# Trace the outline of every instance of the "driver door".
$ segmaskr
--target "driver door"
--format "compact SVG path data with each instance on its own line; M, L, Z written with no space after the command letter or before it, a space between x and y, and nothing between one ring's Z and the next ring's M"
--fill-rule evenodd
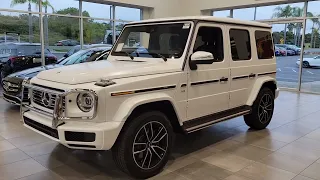
M196 35L193 40L192 53L199 51L209 52L213 54L214 60L211 64L197 64L197 70L191 70L189 66L188 89L188 97L187 120L191 120L209 115L226 110L228 109L229 99L230 77L229 63L226 51L228 52L224 25L209 23L199 23L196 28Z

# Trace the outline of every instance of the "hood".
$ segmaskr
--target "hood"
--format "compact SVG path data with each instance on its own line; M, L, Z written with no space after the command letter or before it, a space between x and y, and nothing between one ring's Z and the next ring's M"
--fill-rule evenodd
M97 81L102 78L113 79L123 78L136 76L157 74L181 71L181 62L173 60L165 62L161 60L154 60L143 61L133 60L121 61L117 60L113 61L99 61L79 64L68 66L63 67L42 72L37 75L37 78L44 80L62 83L65 84L77 84L93 82Z
M39 72L51 69L57 68L62 66L63 65L55 64L53 65L49 65L37 67L28 69L21 71L11 74L8 76L9 78L12 77L18 77L23 79L27 77L31 78L36 76Z

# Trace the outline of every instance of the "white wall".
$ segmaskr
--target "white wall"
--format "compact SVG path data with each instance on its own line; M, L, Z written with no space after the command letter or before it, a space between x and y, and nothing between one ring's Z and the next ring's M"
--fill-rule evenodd
M164 17L181 16L180 9L179 5L180 6L181 6L180 1L184 1L182 0L101 0L99 1L104 1L105 3L118 5L132 7L137 7L141 8L145 11L144 13L144 17L147 18L160 18ZM95 0L98 1L100 0Z
M299 2L303 2L303 0L87 0L90 1L103 1L109 4L112 4L124 6L131 6L139 7L144 9L144 13L143 17L144 19L155 18L170 17L177 16L185 16L206 15L211 15L211 9L223 9L231 7L237 7L239 8L244 7L253 6L290 3Z

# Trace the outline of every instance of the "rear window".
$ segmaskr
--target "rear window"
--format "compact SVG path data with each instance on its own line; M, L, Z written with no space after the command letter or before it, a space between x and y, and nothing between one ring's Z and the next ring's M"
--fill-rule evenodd
M235 61L250 60L251 58L251 51L250 38L249 31L240 29L231 29L229 33L230 35L230 42L232 58Z
M270 59L274 57L274 52L272 38L271 33L267 31L257 31L255 32L256 46L258 57L258 59Z

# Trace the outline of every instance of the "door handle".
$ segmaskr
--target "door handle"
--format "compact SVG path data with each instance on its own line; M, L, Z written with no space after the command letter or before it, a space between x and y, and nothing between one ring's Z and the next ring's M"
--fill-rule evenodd
M224 82L228 81L228 78L222 77L221 79L220 77L220 82Z
M253 78L257 75L252 73L251 73L249 76L249 78Z

